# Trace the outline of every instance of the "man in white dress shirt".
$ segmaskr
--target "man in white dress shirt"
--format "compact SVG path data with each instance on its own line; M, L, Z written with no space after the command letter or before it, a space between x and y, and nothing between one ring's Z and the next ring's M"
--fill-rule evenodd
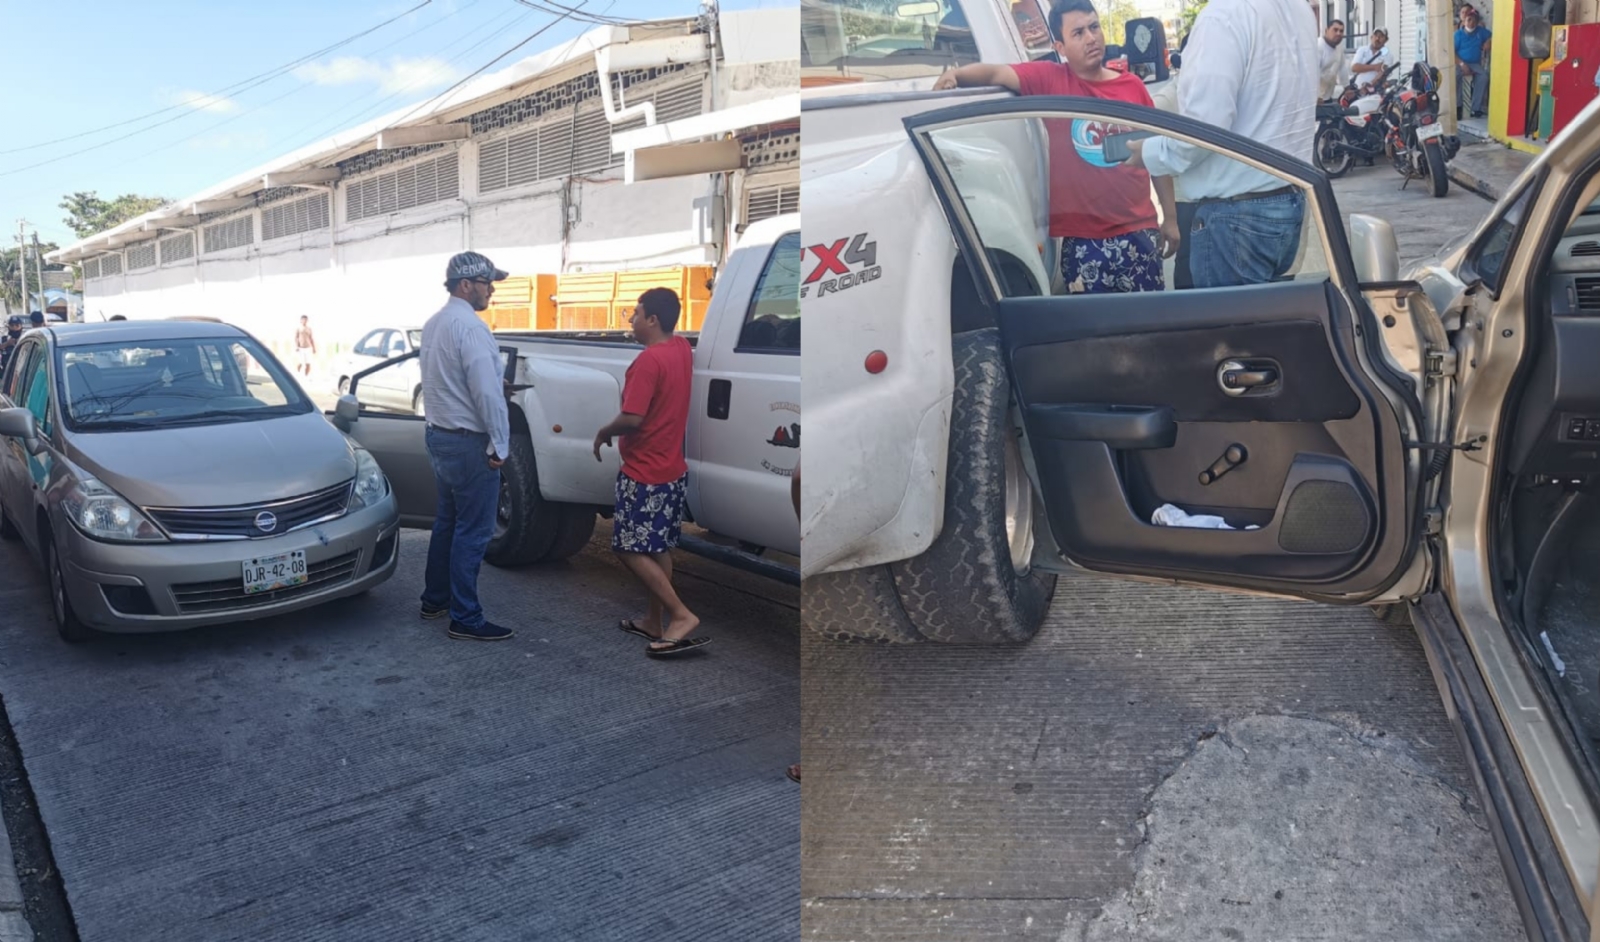
M1211 0L1197 18L1190 36L1178 90L1178 112L1311 163L1316 120L1315 108L1319 79L1318 36L1307 21L1304 0ZM1184 199L1200 203L1188 233L1191 275L1196 288L1265 283L1285 275L1297 257L1305 208L1304 193L1298 186L1207 148L1167 138L1156 137L1130 143L1131 163L1144 166L1152 176L1178 175Z
M1346 82L1344 53L1342 48L1345 36L1345 26L1342 20L1335 19L1330 22L1323 34L1323 42L1317 47L1320 56L1321 78L1322 85L1319 97L1324 100L1338 97Z

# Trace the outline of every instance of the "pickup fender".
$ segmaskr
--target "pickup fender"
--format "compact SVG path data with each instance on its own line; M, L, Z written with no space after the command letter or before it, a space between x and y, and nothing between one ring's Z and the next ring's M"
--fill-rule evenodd
M526 419L538 467L539 490L544 498L551 501L610 506L614 501L616 478L622 463L616 447L601 449L602 461L596 462L592 450L594 434L618 414L622 393L617 379L606 371L561 361L531 357L522 360L520 381L532 385L511 399Z

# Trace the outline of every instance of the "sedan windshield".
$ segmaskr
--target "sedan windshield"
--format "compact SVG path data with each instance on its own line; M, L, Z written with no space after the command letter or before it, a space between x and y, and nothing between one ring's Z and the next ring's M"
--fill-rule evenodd
M216 424L307 413L316 408L275 361L252 340L241 338L198 338L152 342L128 342L58 348L63 410L70 428L84 432L122 430L132 428Z

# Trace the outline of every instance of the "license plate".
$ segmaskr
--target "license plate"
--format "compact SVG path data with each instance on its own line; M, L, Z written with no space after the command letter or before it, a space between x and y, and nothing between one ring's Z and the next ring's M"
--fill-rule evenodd
M304 551L294 551L289 553L249 560L243 563L243 590L246 595L263 593L304 584L308 581L308 571Z
M1417 138L1419 142L1426 141L1442 137L1444 133L1443 125L1436 123L1432 124L1419 126L1417 133Z

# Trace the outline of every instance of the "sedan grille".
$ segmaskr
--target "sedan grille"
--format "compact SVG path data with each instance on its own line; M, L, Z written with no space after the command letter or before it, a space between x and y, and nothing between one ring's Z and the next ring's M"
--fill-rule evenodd
M205 508L148 508L148 514L175 540L238 539L271 537L342 516L347 510L353 481L346 482L311 494L280 501L239 507Z
M195 615L249 609L326 590L351 581L355 572L360 551L311 564L307 566L308 580L304 584L263 593L245 594L242 577L198 583L178 584L171 587L181 615Z

